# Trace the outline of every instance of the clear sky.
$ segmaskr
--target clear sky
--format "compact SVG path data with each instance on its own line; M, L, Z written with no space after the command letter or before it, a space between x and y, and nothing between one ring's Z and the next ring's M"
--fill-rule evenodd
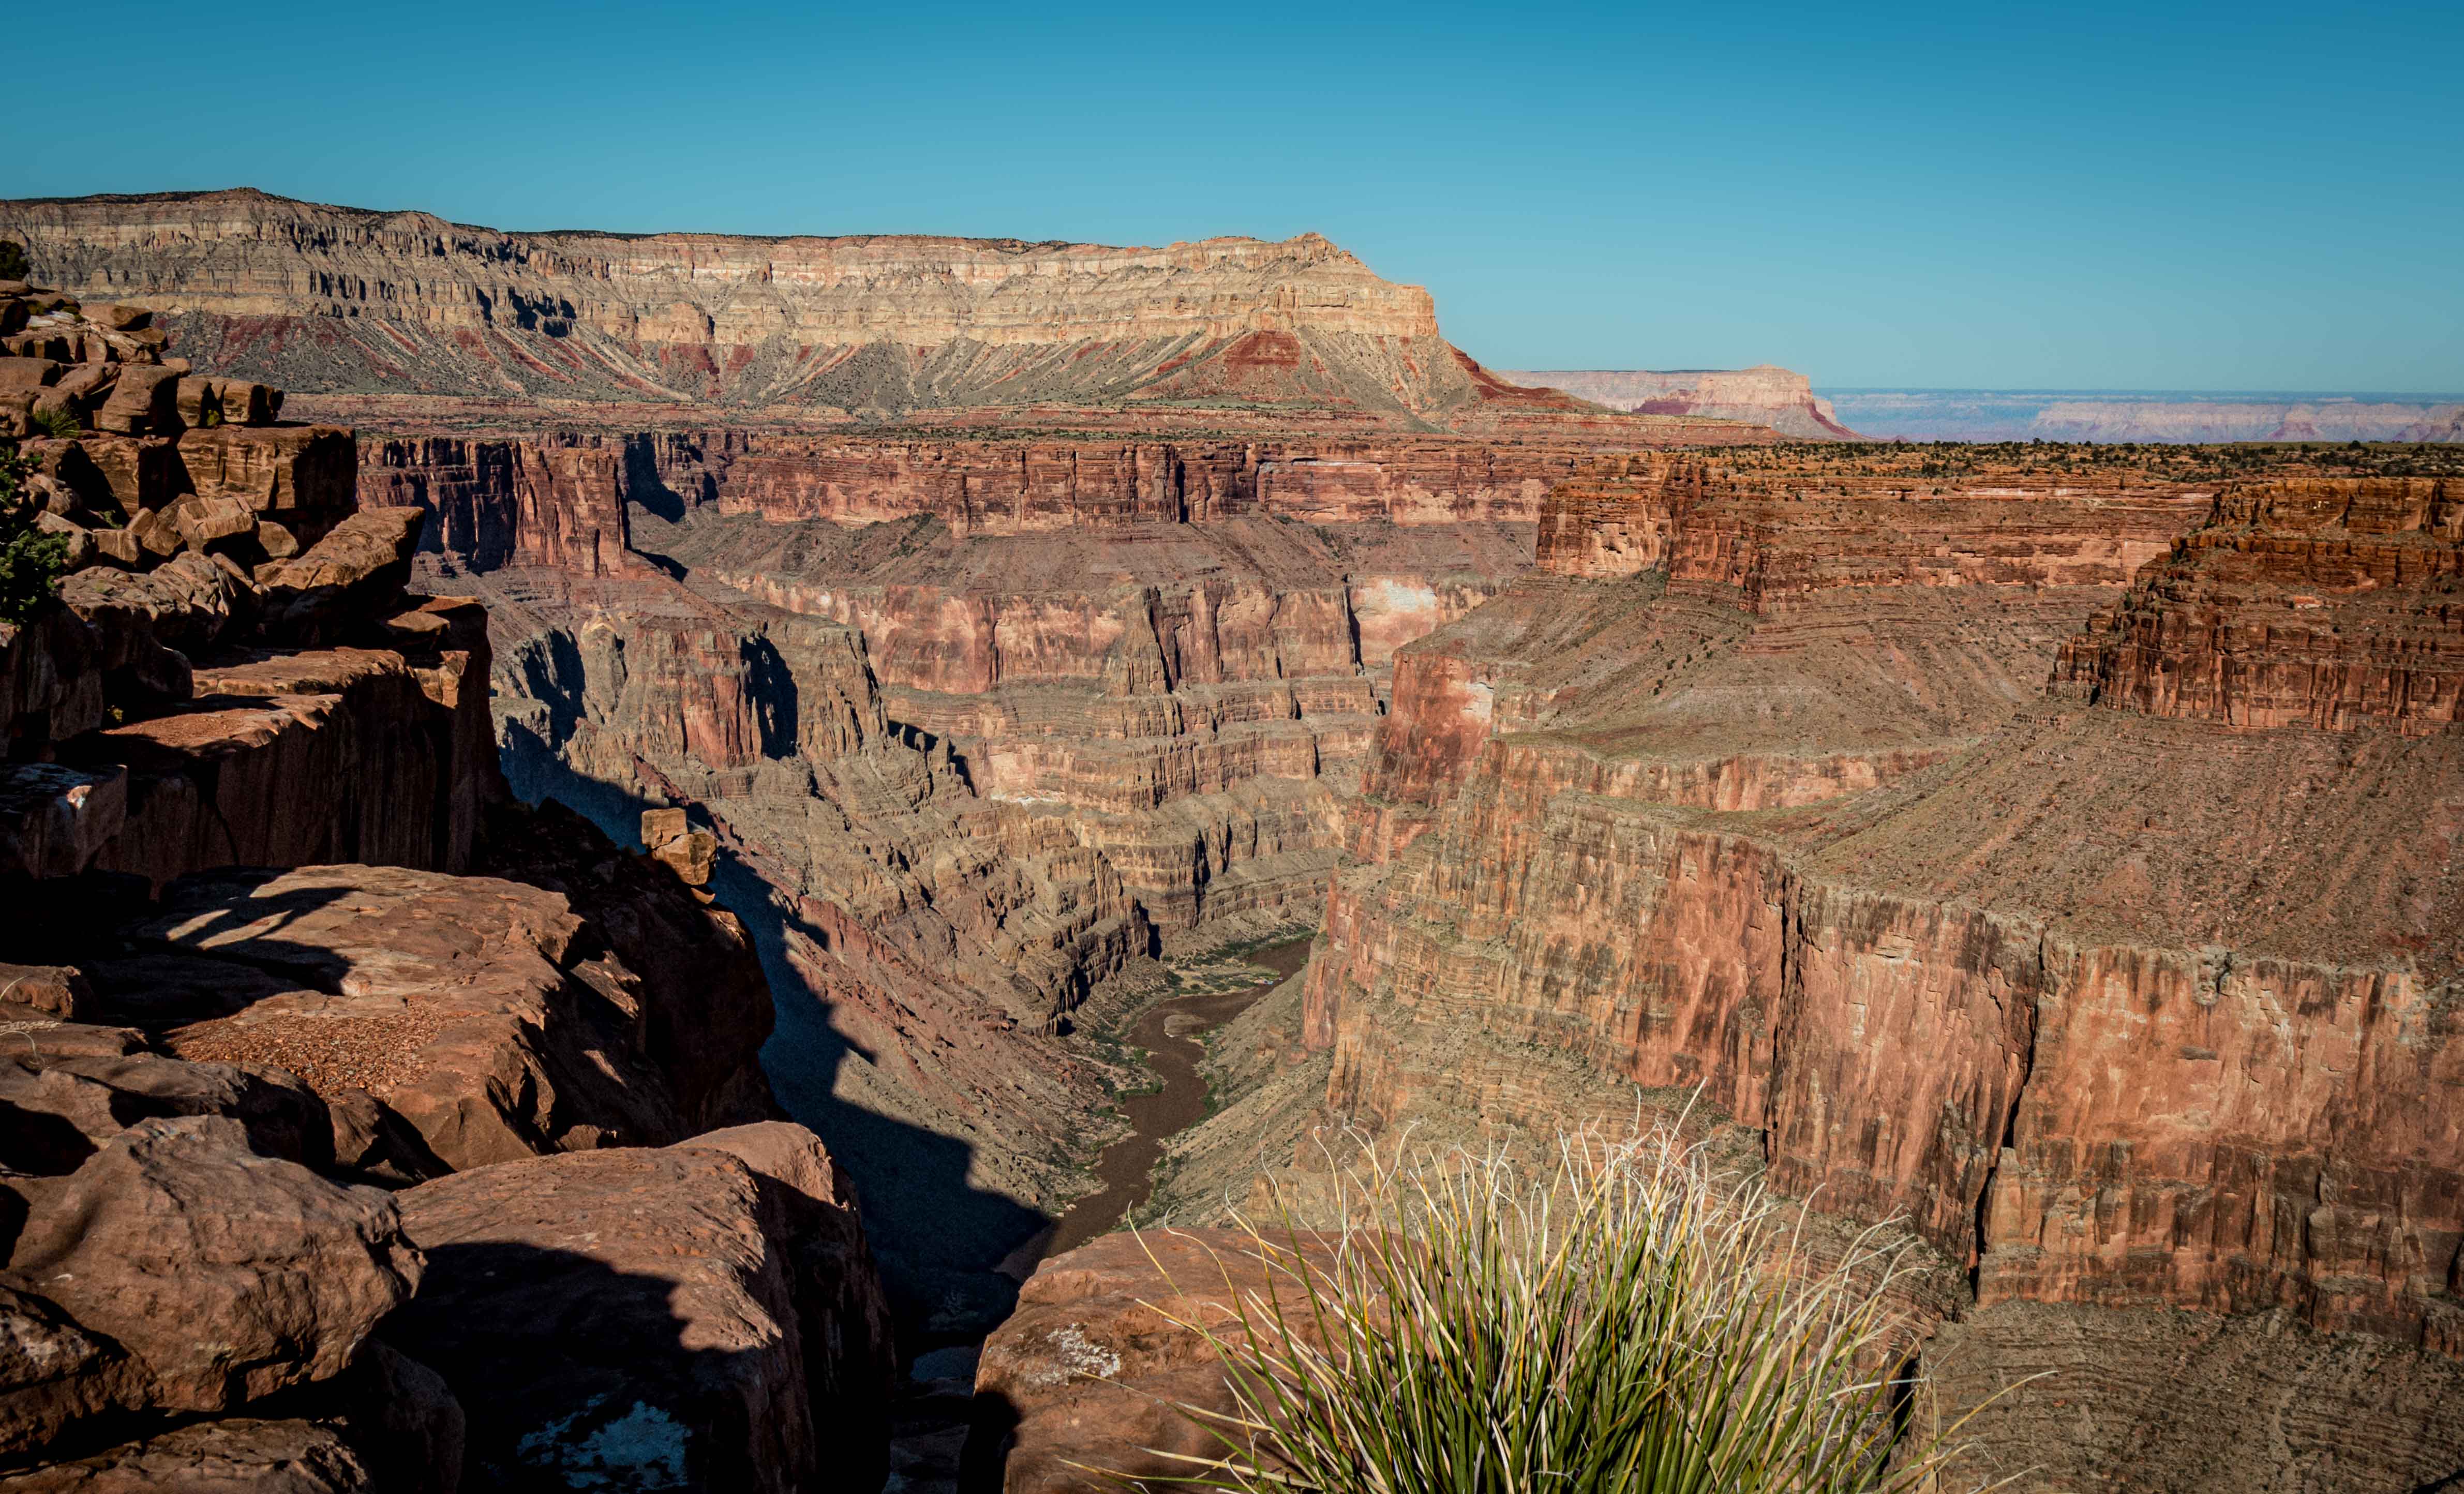
M1515 4L773 5L358 4L118 5L109 46L63 52L54 82L0 91L0 196L249 187L367 208L419 208L491 227L829 233L912 231L1133 243L1321 231L1388 277L1430 286L1451 340L1502 368L1791 365L1827 385L2464 391L2464 4Z

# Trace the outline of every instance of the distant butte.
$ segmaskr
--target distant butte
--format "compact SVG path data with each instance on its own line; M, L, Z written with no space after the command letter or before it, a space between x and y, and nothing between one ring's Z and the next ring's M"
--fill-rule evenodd
M1739 370L1609 371L1508 371L1499 376L1523 385L1552 388L1617 410L1642 414L1739 420L1769 427L1790 436L1821 441L1863 439L1840 422L1830 401L1814 396L1808 377L1769 363Z

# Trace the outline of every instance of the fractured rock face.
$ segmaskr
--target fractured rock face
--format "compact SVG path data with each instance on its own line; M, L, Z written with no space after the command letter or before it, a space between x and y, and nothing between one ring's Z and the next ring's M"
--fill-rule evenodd
M420 1186L402 1196L410 1232L431 1263L421 1293L384 1326L386 1339L442 1373L469 1413L471 1472L486 1487L553 1484L774 1491L869 1486L879 1480L888 1424L874 1410L887 1378L886 1314L847 1203L809 1191L827 1184L831 1165L808 1131L785 1126L750 1128L659 1151L619 1150L484 1168ZM833 1247L781 1250L801 1233L811 1242L836 1236Z

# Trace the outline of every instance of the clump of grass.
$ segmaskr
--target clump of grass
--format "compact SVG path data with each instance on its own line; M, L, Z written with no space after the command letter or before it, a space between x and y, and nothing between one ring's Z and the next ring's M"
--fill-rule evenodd
M1241 1222L1239 1254L1264 1262L1268 1289L1236 1288L1226 1267L1223 1319L1179 1323L1204 1339L1225 1366L1231 1412L1180 1405L1219 1449L1172 1483L1254 1494L1886 1494L1951 1490L1956 1431L1918 1432L1910 1411L1929 1399L1894 1333L1886 1298L1903 1262L1878 1230L1824 1260L1807 1248L1802 1213L1715 1171L1703 1153L1665 1130L1623 1142L1567 1136L1547 1167L1519 1167L1505 1154L1374 1153L1336 1173L1337 1230L1304 1230L1281 1204L1273 1223Z

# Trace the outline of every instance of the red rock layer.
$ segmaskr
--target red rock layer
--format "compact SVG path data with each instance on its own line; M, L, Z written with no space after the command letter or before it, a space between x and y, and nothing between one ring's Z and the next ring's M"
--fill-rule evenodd
M2185 487L2128 474L2100 478L2030 476L1991 471L1946 484L1903 475L1770 477L1711 459L1653 457L1599 463L1551 491L1541 508L1538 569L1567 576L1612 576L1661 570L1673 582L1735 586L1757 612L1797 595L1839 586L1998 584L2116 585L2164 551L2184 525Z
M631 563L627 555L626 470L620 451L562 445L430 437L364 442L359 485L363 502L374 506L417 506L432 516L422 548L452 555L482 569L514 562L557 565L589 577L622 575Z
M1551 488L1596 460L1578 443L1486 444L1458 440L1047 441L827 437L741 430L617 436L568 433L499 440L432 437L366 441L363 454L362 501L372 505L419 504L439 516L431 546L483 567L519 560L616 575L626 536L622 501L628 495L658 508L715 505L721 513L860 524L935 516L957 535L1009 535L1167 522L1199 524L1260 515L1308 523L1532 522Z
M2302 725L2332 731L2373 720L2411 736L2445 731L2464 714L2464 483L2453 479L2293 480L2238 490L2220 497L2211 521L2141 575L2132 591L2064 648L2056 677L2086 686L2093 699L2154 714L2257 727Z
M1690 710L1718 709L1698 690L1636 714L1616 703L1659 670L1649 648L1704 648L1645 578L1527 588L1404 653L1372 785L1371 868L1338 877L1308 983L1308 1035L1335 1052L1330 1100L1383 1124L1468 1107L1497 1123L1548 1125L1599 1098L1532 1049L1647 1088L1691 1089L1763 1135L1776 1185L1863 1220L1899 1217L1976 1275L1980 1298L2290 1312L2315 1325L2464 1351L2453 1294L2464 1265L2464 1044L2444 1016L2464 924L2453 851L2464 839L2464 742L2437 714L2443 688L2381 692L2429 709L2291 715L2300 725L2234 736L2201 711L2151 712L2119 689L2097 711L2020 710L1972 746L1944 736L1890 761L1861 751L1845 776L1771 777L1788 756L1754 750L1755 777L1652 750ZM2456 550L2436 486L2352 482L2239 490L2215 503L2215 518L2147 568L2118 614L2165 639L2174 597L2219 597L2254 570L2324 602L2317 625L2287 637L2410 638L2405 658L2440 658L2453 628L2442 590ZM1968 588L1933 589L1935 640L1883 632L1876 665L1912 699L1946 687L1945 663L2003 592L2079 573L2064 525L2102 531L2107 500L2042 500L2023 524L1998 512L1987 528L2018 537ZM1774 622L1794 631L1867 615L1935 559L1945 526L1823 538L1840 507L1807 504L1808 533L1776 537L1764 553L1851 557L1815 574L1858 581L1799 596ZM1555 612L1589 653L1550 666L1513 662ZM1711 646L1728 671L1752 669L1769 621ZM2129 679L2126 647L2104 653L2099 681ZM1620 594L1645 621L1617 622L1604 598ZM1859 688L1808 654L1829 692ZM1744 742L1774 736L1747 717L1728 730Z

